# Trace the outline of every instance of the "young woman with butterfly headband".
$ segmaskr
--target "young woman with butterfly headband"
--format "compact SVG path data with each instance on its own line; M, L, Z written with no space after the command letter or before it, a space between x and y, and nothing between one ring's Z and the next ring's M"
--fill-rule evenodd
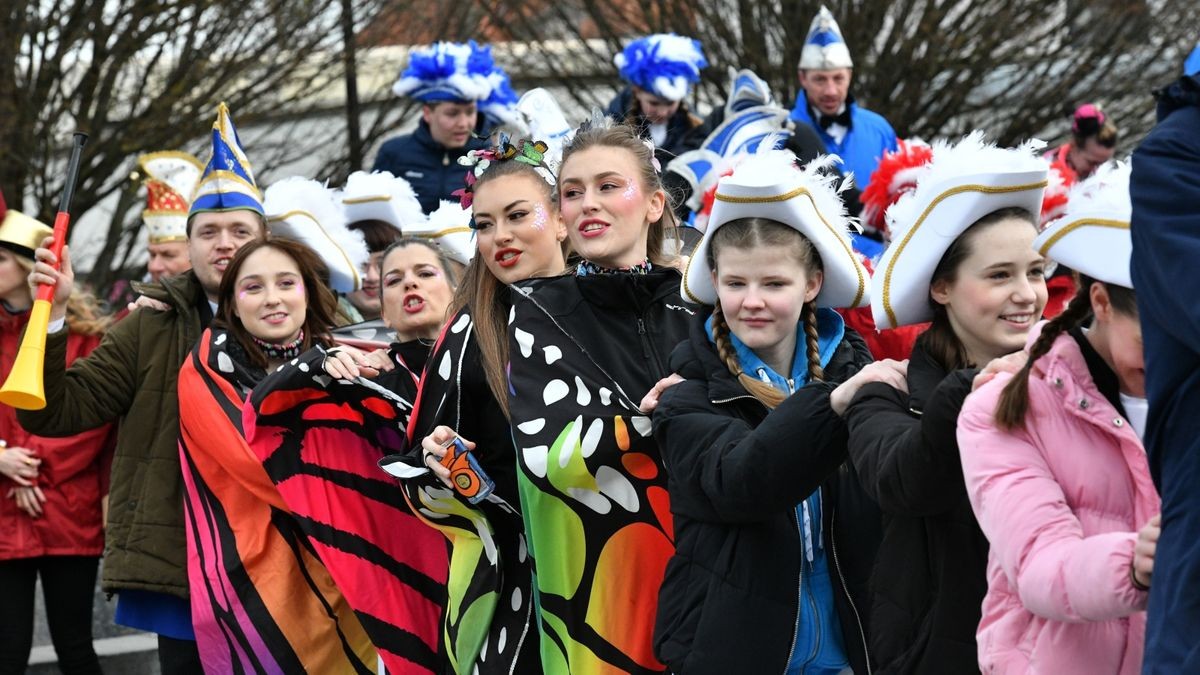
M651 642L658 592L674 538L663 464L647 418L637 403L668 370L668 354L684 338L694 310L680 298L680 275L662 235L674 222L651 149L632 128L600 118L580 129L566 147L558 176L558 197L572 250L581 257L572 274L515 284L509 334L508 405L518 451L517 477L529 549L535 561L542 663L546 673L661 672L666 668L654 657Z
M508 321L511 309L508 285L533 277L552 277L565 271L564 246L566 232L553 199L554 175L545 161L546 144L522 139L514 144L502 139L496 146L470 153L460 162L468 166L467 186L458 192L464 206L471 208L478 249L450 306L450 317L434 347L409 426L409 453L384 458L383 468L401 478L407 498L417 515L448 538L451 551L449 598L443 632L446 667L457 673L541 672L532 590L532 566L524 531L515 471L516 451L507 413ZM456 438L473 455L484 475L495 487L488 498L473 504L462 480L471 470L463 457L452 454L445 467L439 462L455 450Z

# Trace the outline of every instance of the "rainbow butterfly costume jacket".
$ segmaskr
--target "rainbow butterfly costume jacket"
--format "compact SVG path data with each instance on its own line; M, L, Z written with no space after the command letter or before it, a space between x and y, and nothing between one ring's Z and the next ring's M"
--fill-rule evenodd
M215 672L373 672L380 657L390 672L435 672L439 667L437 627L444 602L446 559L443 543L411 515L399 492L375 465L381 454L399 440L409 406L365 387L333 381L322 372L324 353L315 348L267 377L240 364L235 351L241 348L222 331L203 339L180 373L182 439L188 506L194 618L203 662ZM196 595L198 579L206 594Z
M242 402L250 388L260 382L264 372L245 365L240 346L224 330L207 330L181 368L178 383L180 407L180 449L185 488L185 513L192 615L201 660L211 672L374 672L377 660L376 651L362 626L303 533L260 462L249 449L243 435Z
M666 372L670 351L685 337L692 310L679 298L680 275L674 270L652 270L648 274L604 273L526 281L514 287L510 331L510 411L518 453L518 485L534 571L543 667L547 673L657 673L666 669L653 655L652 638L659 589L667 562L674 550L672 522L663 463L651 433L650 419L636 408L641 398Z
M433 349L409 427L410 453L385 458L380 465L400 477L414 512L452 544L447 609L442 634L450 666L455 673L505 674L541 672L532 595L532 571L517 494L514 450L510 426L486 382L472 317L465 308L449 320ZM422 469L420 441L441 424L449 427L476 444L473 454L496 484L496 490L487 500L475 505Z

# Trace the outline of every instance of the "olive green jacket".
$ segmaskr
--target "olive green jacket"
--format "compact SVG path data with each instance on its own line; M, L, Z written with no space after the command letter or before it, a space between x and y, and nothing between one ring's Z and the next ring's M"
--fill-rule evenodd
M188 597L182 473L180 468L177 383L179 368L201 334L200 304L207 301L196 276L191 272L137 288L145 296L167 303L172 309L165 311L138 309L114 325L94 352L65 368L66 330L48 336L44 369L44 383L47 406L41 411L18 411L19 422L32 433L54 437L70 435L114 421L120 422L112 471L102 584L104 590L141 589Z

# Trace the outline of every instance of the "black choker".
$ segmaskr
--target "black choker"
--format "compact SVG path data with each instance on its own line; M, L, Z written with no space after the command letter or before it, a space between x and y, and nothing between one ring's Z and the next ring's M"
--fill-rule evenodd
M253 341L262 351L268 360L288 360L297 357L301 352L304 339L304 332L301 330L297 338L290 342L283 344L276 344L267 342L252 335L250 336Z
M581 260L576 267L576 276L580 277L597 274L627 274L644 275L649 273L653 268L652 264L648 259L636 265L628 267L618 268L606 268L586 260Z

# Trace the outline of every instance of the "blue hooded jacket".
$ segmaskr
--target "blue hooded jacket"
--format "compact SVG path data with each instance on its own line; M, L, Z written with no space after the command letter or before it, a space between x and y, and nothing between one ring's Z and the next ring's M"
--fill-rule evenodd
M1150 595L1143 672L1148 675L1200 672L1200 512L1200 384L1200 305L1188 289L1200 281L1200 143L1200 74L1182 78L1161 93L1158 109L1159 122L1134 153L1131 183L1133 247L1131 269L1142 326L1149 411L1145 440L1153 478L1162 498L1162 531L1157 547Z
M449 149L443 146L432 137L428 124L422 119L413 133L390 139L382 145L377 155L372 171L387 171L409 182L415 192L422 209L427 214L437 209L441 200L459 201L452 193L464 187L467 169L458 164L458 159L471 150L486 147L487 143L481 138L471 137L463 148Z

